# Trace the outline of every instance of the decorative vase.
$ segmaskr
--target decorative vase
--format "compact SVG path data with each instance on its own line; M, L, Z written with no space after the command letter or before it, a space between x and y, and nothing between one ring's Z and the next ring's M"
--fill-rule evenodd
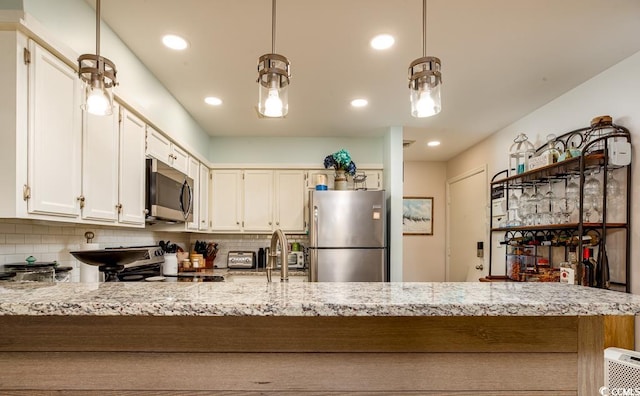
M344 170L336 170L336 172L334 182L334 186L335 190L346 190L347 188L347 180L346 171Z

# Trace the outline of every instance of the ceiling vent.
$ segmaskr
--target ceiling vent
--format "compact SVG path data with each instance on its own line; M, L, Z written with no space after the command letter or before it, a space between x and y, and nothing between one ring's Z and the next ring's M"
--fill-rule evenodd
M406 148L407 148L413 144L414 142L415 144L415 140L403 140L403 149Z

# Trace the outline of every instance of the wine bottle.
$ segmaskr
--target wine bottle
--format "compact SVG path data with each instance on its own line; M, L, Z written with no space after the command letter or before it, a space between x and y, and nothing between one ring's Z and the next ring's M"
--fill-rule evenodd
M610 289L610 279L608 258L606 252L605 244L600 241L595 270L595 286L599 288Z
M584 286L594 286L594 266L591 260L591 249L585 247L583 250L582 273L582 280L581 284Z

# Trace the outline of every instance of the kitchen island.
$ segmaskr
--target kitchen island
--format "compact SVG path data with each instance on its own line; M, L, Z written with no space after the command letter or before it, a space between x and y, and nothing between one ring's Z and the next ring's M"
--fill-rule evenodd
M59 390L80 395L95 393L198 394L224 393L321 394L353 392L386 393L511 395L515 394L596 395L603 382L603 349L609 345L633 349L633 317L640 312L640 296L563 284L503 283L288 283L109 283L94 284L0 283L0 393L30 394Z

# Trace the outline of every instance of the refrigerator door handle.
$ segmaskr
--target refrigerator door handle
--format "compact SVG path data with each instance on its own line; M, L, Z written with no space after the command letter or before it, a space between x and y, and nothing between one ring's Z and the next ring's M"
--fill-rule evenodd
M313 210L313 224L312 241L312 245L315 249L312 249L312 257L311 264L309 270L309 281L313 282L317 282L318 258L318 239L319 225L318 214L319 210L318 206L314 205Z

